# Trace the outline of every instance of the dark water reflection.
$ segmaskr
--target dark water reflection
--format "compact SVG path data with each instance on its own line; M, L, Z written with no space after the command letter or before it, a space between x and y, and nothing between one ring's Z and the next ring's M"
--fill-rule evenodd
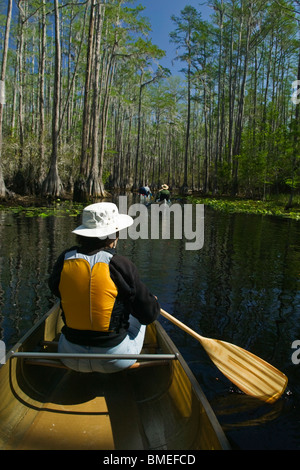
M289 378L288 389L282 398L272 405L267 405L240 393L216 368L198 342L164 319L160 320L183 354L203 388L234 448L247 449L300 449L300 366L292 363L292 342L300 337L300 222L268 217L224 214L205 208L205 246L200 251L186 251L182 240L120 240L118 250L132 259L138 267L142 278L158 297L163 308L204 336L223 339L251 351L284 372ZM65 248L75 243L71 231L79 222L79 217L28 217L0 211L0 333L8 347L14 344L28 329L54 302L47 288L47 277L58 254Z

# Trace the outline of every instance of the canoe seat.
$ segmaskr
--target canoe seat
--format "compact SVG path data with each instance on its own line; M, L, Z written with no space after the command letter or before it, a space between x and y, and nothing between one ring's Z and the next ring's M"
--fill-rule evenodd
M61 361L57 360L29 359L25 359L25 363L31 365L44 366L68 369L68 367L64 365ZM127 370L132 370L147 367L165 366L170 364L170 359L160 359L162 360L144 361L138 362L138 361L128 368Z
M26 359L24 360L25 364L34 365L45 366L61 368L68 369L61 361L57 360L30 359Z

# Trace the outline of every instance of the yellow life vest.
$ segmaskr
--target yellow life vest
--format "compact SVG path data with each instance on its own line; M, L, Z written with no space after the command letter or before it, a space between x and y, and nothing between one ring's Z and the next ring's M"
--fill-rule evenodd
M67 326L74 329L106 332L110 332L110 322L113 309L118 292L117 287L110 277L109 264L112 254L105 251L100 251L96 254L92 256L86 256L74 250L69 252L65 256L64 263L60 278L59 289L61 296L61 302Z

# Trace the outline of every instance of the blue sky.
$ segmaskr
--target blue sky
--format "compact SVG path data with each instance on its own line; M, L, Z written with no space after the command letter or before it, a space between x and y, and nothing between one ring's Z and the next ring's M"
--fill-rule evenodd
M166 51L166 57L160 61L161 65L170 69L173 75L175 74L181 69L183 64L181 64L176 60L172 66L172 60L176 56L175 45L170 43L169 38L169 33L176 28L170 18L172 14L179 16L181 10L183 10L186 5L190 5L201 11L203 20L208 20L213 11L210 7L207 6L207 0L134 0L136 1L128 6L132 6L140 4L146 8L141 14L148 17L152 26L152 31L150 34L153 44ZM6 15L7 7L7 1L5 1L6 7L3 6L3 0L0 0L0 11ZM14 1L12 5L16 5Z
M140 4L146 7L142 14L144 16L148 17L152 26L151 38L153 43L162 49L166 51L166 57L160 61L161 65L169 68L173 74L183 66L178 62L176 60L173 66L172 61L176 54L174 44L170 44L169 39L169 33L176 28L170 18L173 14L179 17L181 9L182 11L186 5L192 6L202 13L202 18L207 21L214 10L207 6L205 0L137 0L135 4Z

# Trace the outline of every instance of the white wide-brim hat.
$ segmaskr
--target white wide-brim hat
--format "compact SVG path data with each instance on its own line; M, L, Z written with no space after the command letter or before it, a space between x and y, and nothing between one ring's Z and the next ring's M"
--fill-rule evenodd
M75 234L86 237L93 237L104 238L130 226L133 224L133 218L125 214L119 214L118 208L114 203L104 202L98 203L92 204L83 209L82 218L82 224L71 232Z

